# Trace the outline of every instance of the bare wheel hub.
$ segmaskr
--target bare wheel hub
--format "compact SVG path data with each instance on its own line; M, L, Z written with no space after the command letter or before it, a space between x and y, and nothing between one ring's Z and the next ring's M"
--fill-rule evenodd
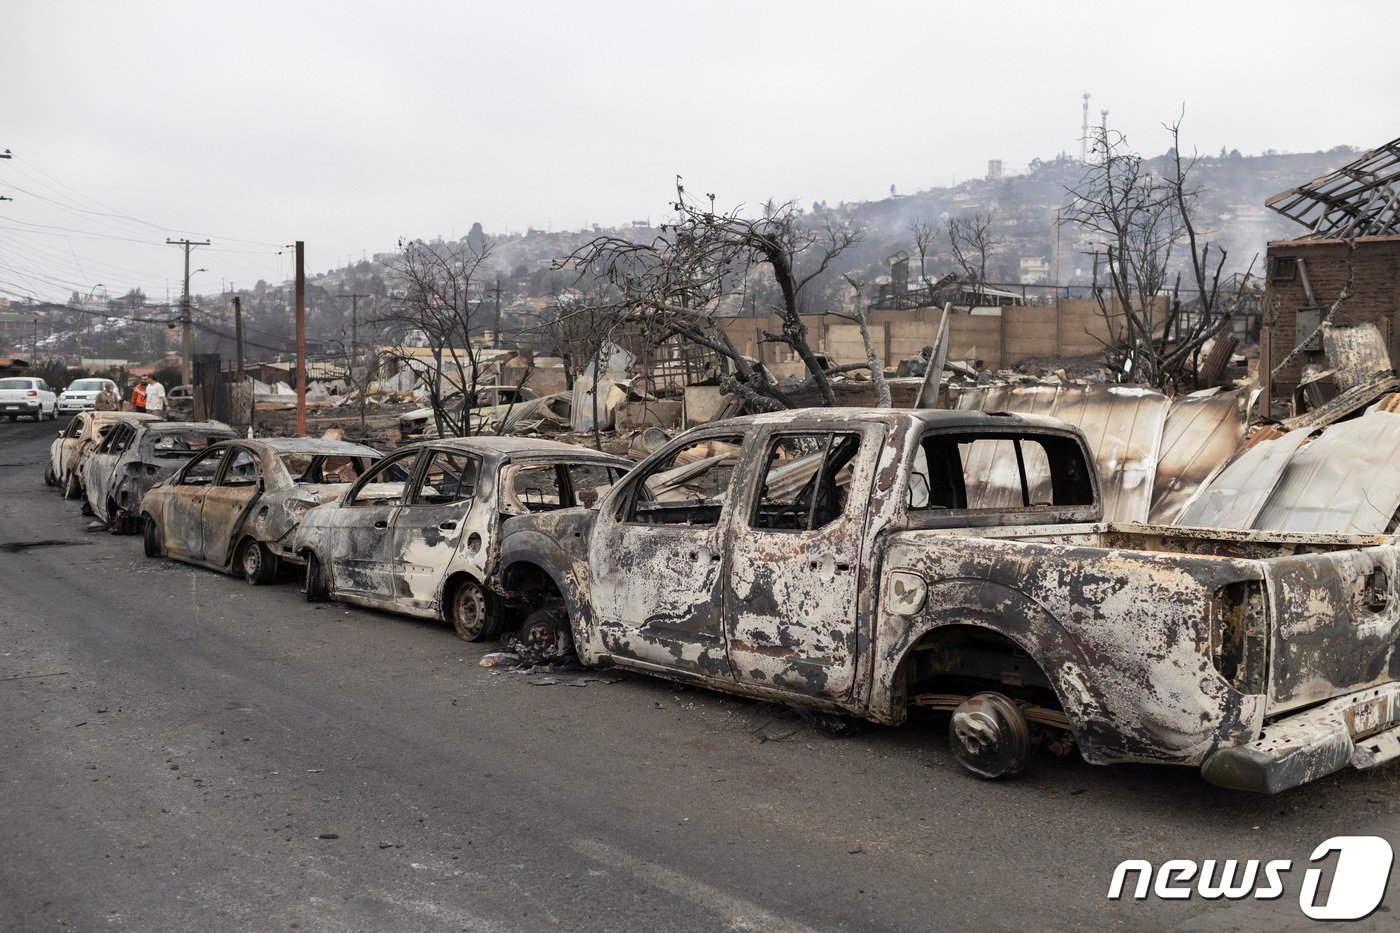
M965 769L983 778L995 778L1014 775L1026 766L1033 748L1028 724L1019 707L1007 697L998 693L987 692L975 695L962 702L953 712L950 724L950 741L954 755Z

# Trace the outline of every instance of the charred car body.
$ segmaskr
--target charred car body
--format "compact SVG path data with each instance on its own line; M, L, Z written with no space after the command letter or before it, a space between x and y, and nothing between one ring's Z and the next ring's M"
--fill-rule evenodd
M159 419L138 420L122 419L117 421L81 466L83 485L87 503L92 512L115 533L135 532L142 498L147 490L174 472L187 461L213 443L237 437L237 431L219 422L170 423Z
M915 706L951 711L950 745L962 766L985 777L1013 774L1025 765L1039 737L1059 751L1076 744L1089 763L1152 762L1199 766L1208 780L1228 787L1276 792L1349 765L1365 768L1400 756L1400 603L1396 590L1398 548L1389 537L1240 532L1103 523L1098 479L1082 432L1049 418L964 412L826 409L736 419L695 428L656 452L613 488L597 508L522 517L509 524L501 547L502 589L545 627L551 619L587 665L616 665L730 692L899 724Z
M74 416L50 447L50 457L45 473L45 483L62 488L65 499L77 499L82 497L81 464L86 457L100 442L113 425L119 421L137 422L152 419L156 416L132 412L102 411L84 411Z
M462 638L473 640L497 635L503 619L488 583L495 569L501 523L513 516L590 504L632 465L622 458L554 441L490 437L441 440L410 445L379 462L335 503L316 507L305 514L295 536L295 550L306 562L305 592L308 599L331 598L411 615L449 620Z
M170 477L150 489L141 500L140 513L146 556L164 556L241 575L252 585L273 582L283 562L301 563L292 547L293 533L305 511L339 496L382 455L369 447L341 441L295 438L226 441L214 444L195 456Z

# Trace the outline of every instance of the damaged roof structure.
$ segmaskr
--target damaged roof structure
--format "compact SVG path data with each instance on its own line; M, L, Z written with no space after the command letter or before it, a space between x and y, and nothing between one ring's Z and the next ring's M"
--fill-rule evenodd
M1310 228L1310 236L1317 238L1346 238L1400 235L1400 188L1395 186L1400 179L1400 139L1396 139L1365 153L1356 160L1329 174L1269 198L1266 206Z

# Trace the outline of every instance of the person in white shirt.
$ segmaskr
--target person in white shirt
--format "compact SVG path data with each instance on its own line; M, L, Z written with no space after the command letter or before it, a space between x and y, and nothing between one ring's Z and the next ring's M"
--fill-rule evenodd
M166 409L166 395L163 385L154 379L152 375L147 375L145 379L146 391L146 412L164 419L168 417Z

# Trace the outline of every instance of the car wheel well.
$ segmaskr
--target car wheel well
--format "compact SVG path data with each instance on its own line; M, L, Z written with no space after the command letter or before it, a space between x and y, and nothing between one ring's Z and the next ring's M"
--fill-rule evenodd
M563 595L553 579L545 569L537 564L526 562L519 562L510 566L501 576L502 587L512 600L522 603L532 609L539 608L552 602L563 602Z
M1035 747L1043 747L1057 755L1066 755L1074 748L1074 724L1070 721L1053 682L1026 649L1011 638L988 627L974 624L956 624L938 627L924 634L906 653L895 682L897 710L914 708L952 714L949 737L953 754L964 768L984 777L1015 774ZM985 718L989 708L1010 731L1030 729L1015 740L1025 746L1011 754L1012 763L1002 762L989 770L979 755L970 755L967 742L958 743L968 717Z
M909 650L901 663L901 676L896 678L896 686L903 694L903 705L942 707L952 699L940 700L934 698L964 697L990 688L1020 702L1055 711L1063 709L1052 682L1033 657L1011 638L983 626L959 624L938 627L923 635Z

